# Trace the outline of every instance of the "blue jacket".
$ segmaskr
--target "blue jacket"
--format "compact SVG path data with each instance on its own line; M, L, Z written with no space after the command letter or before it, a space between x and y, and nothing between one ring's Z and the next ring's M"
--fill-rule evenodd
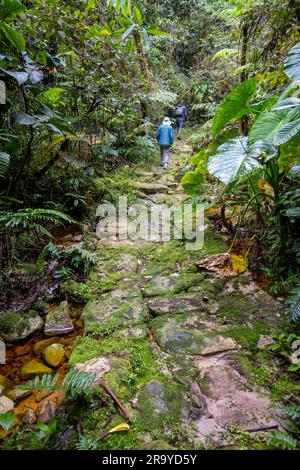
M161 125L158 129L156 135L157 140L159 144L160 145L164 145L168 146L173 144L174 138L174 132L172 127L171 126Z

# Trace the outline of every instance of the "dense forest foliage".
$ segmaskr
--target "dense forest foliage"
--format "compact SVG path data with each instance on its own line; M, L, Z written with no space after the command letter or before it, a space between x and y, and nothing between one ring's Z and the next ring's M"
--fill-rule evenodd
M13 310L21 312L32 308L45 292L71 278L83 282L96 262L90 232L95 225L95 211L100 202L116 203L118 195L126 193L131 203L140 197L131 184L132 167L154 164L158 156L155 132L165 114L173 118L175 104L183 100L189 111L187 141L194 151L176 175L193 204L202 203L217 231L225 234L231 250L244 256L251 270L273 296L287 298L288 321L287 332L276 345L282 350L297 337L300 315L300 188L300 95L300 2L296 0L107 0L0 0L0 314ZM79 248L58 249L56 239L71 230L85 234L85 243ZM48 424L44 431L44 443L56 432Z

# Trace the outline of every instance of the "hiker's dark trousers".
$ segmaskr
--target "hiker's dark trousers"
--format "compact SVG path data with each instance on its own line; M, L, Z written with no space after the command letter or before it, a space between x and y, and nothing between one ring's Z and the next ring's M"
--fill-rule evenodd
M183 117L178 117L180 118L176 118L176 123L178 136L181 137L181 134L184 126L185 120Z

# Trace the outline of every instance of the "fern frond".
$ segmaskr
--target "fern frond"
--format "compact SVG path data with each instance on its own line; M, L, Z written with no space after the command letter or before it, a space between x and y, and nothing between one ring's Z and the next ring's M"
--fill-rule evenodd
M71 267L78 269L83 267L84 273L87 274L89 273L91 266L97 265L97 258L96 254L89 251L85 249L80 246L72 246L62 251L62 254L70 260Z
M285 406L281 407L281 410L291 419L296 421L296 420L300 419L300 405L287 405L289 406Z
M56 391L62 389L66 391L76 392L80 392L85 389L92 387L94 383L96 378L95 373L91 372L87 372L76 369L71 369L66 375L62 382L60 386L57 383L60 377L60 373L58 371L53 378L51 374L44 374L41 378L37 376L26 384L22 385L18 385L17 388L25 390L48 389L52 391Z
M88 388L91 388L94 383L96 378L95 373L91 372L80 371L77 369L71 369L67 374L64 379L62 383L62 387L66 390L75 391L81 391Z
M0 211L0 230L3 229L9 230L19 226L21 226L26 229L30 228L30 224L35 223L43 223L63 224L64 222L71 223L77 223L73 218L61 212L56 210L44 209L37 209L25 208L27 209L22 209L17 212L8 212Z
M56 391L60 389L60 387L56 385L58 380L60 376L59 372L58 374L57 372L53 378L51 374L44 374L41 378L38 376L34 377L36 378L31 380L26 384L22 385L21 384L17 385L17 388L23 390L30 390L45 389L49 389L52 391Z
M298 285L298 286L291 290L289 294L286 302L288 307L287 312L288 318L291 323L298 323L300 320L300 285Z
M296 450L297 448L297 440L288 434L280 431L273 431L268 434L268 437L267 442L269 446L273 448L273 447L284 450Z
M175 93L169 91L158 89L149 94L148 99L152 102L156 104L160 104L167 108L170 108L174 106L176 101L178 97Z

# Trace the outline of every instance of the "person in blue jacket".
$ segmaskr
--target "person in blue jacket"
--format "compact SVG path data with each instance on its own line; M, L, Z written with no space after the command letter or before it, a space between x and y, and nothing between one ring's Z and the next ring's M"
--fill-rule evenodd
M169 117L165 117L162 124L158 129L156 135L157 141L160 146L161 153L161 157L160 164L166 169L168 168L169 154L170 148L173 144L174 138L174 132Z

